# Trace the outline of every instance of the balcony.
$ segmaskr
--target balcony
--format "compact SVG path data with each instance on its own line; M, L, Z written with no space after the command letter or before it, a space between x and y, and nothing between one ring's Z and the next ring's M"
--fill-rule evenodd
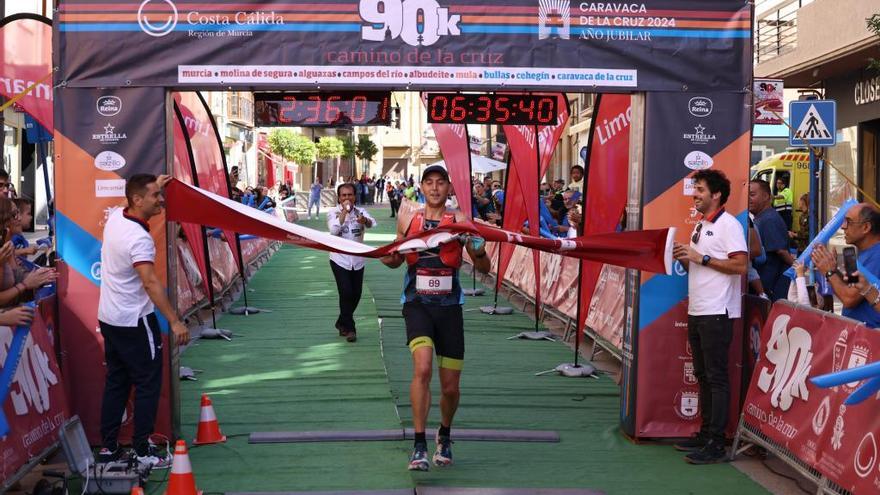
M880 39L867 29L865 20L877 12L877 0L850 0L843 2L836 0L785 0L777 3L765 2L756 6L757 10L755 29L755 77L783 78L787 87L804 87L817 86L825 79L859 70L867 65L867 59L871 57L880 58Z

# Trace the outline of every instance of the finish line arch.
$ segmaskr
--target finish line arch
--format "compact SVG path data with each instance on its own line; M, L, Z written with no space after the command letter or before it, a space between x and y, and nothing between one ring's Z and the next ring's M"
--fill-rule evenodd
M709 166L725 171L734 185L728 209L742 218L745 211L751 121L752 7L742 0L646 0L636 3L529 0L358 0L313 3L291 0L216 0L208 4L179 0L144 0L101 5L87 0L61 1L54 26L57 249L64 262L60 270L60 325L78 350L67 354L67 368L86 370L71 378L72 409L80 415L94 441L99 410L79 376L101 377L100 344L96 329L101 233L105 209L120 204L125 179L137 173L167 173L173 154L172 90L302 90L360 88L383 90L553 91L633 94L628 221L629 228L678 227L681 242L694 223L686 176L696 169ZM687 393L637 400L640 388L648 390L665 382L682 383L687 355L681 325L687 283L682 276L650 276L628 271L621 419L627 433L634 436L666 436L682 418L694 416ZM649 365L652 354L668 345L669 334L657 329L674 329L682 335L680 349L672 364L666 355L653 356L667 363L662 369ZM97 154L107 151L122 155L126 166L113 170L96 165ZM163 427L169 431L177 410L172 399L163 406L169 418ZM165 243L166 232L160 220L152 229L158 243Z

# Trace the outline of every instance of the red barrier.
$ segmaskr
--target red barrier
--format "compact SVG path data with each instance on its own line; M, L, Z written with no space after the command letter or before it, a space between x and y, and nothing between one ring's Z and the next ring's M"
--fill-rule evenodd
M0 439L0 480L7 480L29 461L57 441L57 430L68 418L68 407L51 336L54 332L55 295L40 302L17 370L10 391L10 395L2 405L4 413L10 424L11 433ZM12 328L0 326L0 362L4 362L12 339Z
M761 333L761 347L744 406L743 418L746 423L843 488L854 493L876 493L880 487L880 418L877 414L877 396L859 405L846 407L843 403L849 394L863 382L853 383L824 390L809 382L809 377L859 366L875 360L880 353L880 333L852 320L779 300L775 303Z

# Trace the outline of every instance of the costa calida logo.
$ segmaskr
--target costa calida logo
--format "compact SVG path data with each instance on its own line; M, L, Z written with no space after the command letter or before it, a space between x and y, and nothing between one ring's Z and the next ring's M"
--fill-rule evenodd
M156 37L161 37L166 35L173 31L177 24L178 20L178 12L174 3L170 0L143 0L137 12L137 19L140 27L146 34ZM150 20L151 15L154 20L167 16L163 24L153 24Z

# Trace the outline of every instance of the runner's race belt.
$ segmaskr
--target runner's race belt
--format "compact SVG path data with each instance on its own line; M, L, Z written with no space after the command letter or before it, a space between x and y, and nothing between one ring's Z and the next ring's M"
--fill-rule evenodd
M416 268L416 293L420 295L449 295L452 291L454 268Z

